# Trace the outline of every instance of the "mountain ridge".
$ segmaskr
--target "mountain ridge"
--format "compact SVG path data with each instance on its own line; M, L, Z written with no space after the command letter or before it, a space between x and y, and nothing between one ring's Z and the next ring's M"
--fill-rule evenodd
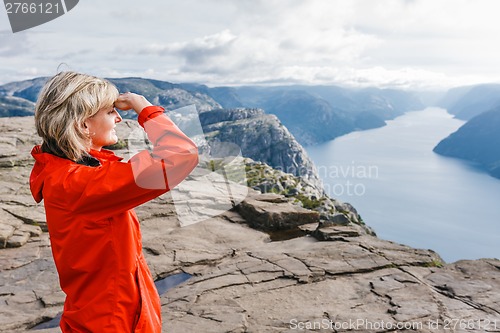
M492 176L500 179L500 133L498 130L500 127L500 106L495 109L481 113L467 122L456 131L443 140L434 148L434 152L446 156L453 157L477 163L487 170Z
M425 106L416 93L387 89L369 88L357 89L334 86L314 86L292 85L271 87L247 86L233 88L241 103L246 106L261 108L268 113L276 114L278 117L302 145L312 145L331 140L337 137L354 131L370 129L385 126L385 120L392 119L408 111L421 109Z
M491 110L500 105L500 84L490 83L492 84L481 84L454 88L449 90L437 104L439 106L447 109L449 113L454 115L458 118L464 120L469 120L482 113Z
M122 91L133 91L143 94L154 103L170 108L179 108L193 102L199 111L225 108L261 108L267 113L276 115L302 145L311 145L325 142L352 131L369 129L385 126L385 120L391 119L408 111L423 108L423 103L415 93L386 89L371 88L353 89L334 86L307 86L301 85L268 87L256 86L226 87L211 87L196 83L178 83L138 77L108 78ZM46 78L42 77L30 80L8 83L0 87L0 96L12 96L25 99L32 102L36 101L36 96ZM32 113L32 105L26 104L21 107L13 101L4 99L0 105L0 116L28 115ZM124 117L133 118L135 114L131 113Z

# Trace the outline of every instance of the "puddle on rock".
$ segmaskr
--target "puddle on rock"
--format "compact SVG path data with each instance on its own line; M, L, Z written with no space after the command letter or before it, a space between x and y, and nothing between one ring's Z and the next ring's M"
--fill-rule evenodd
M170 289L188 280L192 275L182 272L184 273L175 274L156 281L155 282L156 287L160 296Z
M155 280L155 285L157 289L160 296L170 289L182 283L189 279L192 275L185 273L178 273L180 274L175 274L156 281ZM53 328L58 327L61 319L62 313L60 313L54 318L49 319L31 328L31 330L39 330Z
M49 319L48 320L41 323L30 329L33 330L39 330L52 328L59 327L60 320L62 315L62 313L59 313L55 318Z

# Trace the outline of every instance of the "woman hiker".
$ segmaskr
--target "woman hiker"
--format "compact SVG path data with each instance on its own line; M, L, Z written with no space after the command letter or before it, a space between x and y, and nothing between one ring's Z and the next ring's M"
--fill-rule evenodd
M164 109L153 105L143 96L132 93L119 94L115 86L106 80L74 72L61 72L48 80L40 93L35 108L35 120L37 132L42 139L42 144L33 148L32 152L35 162L30 178L30 188L36 203L44 200L44 204L52 251L59 278L60 285L66 296L60 325L62 332L114 332L119 333L130 332L161 333L160 300L151 275L143 255L139 223L133 208L157 197L175 187L194 169L198 162L197 147L164 113ZM138 115L138 122L145 130L153 146L152 152L145 150L138 153L127 162L102 147L118 142L114 127L122 120L115 108L126 110L133 109Z

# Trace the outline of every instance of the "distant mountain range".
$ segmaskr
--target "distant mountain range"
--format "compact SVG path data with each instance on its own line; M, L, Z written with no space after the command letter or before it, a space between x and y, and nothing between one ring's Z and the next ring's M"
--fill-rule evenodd
M449 113L454 115L458 118L464 120L469 120L478 115L500 106L500 84L480 84L482 85L468 86L455 88L448 91L437 105L448 110Z
M264 113L262 109L238 108L225 109L206 93L207 87L191 85L183 86L162 81L134 78L110 79L121 91L134 91L147 97L152 103L163 106L169 111L194 104L199 114L199 118L209 146L221 142L235 143L239 148L243 156L268 164L272 167L303 178L316 188L321 189L321 183L312 163L304 149L295 139L285 126L283 126L276 116ZM39 91L46 79L40 78L32 80L12 83L0 86L0 115L5 116L22 116L33 115L35 102ZM214 94L220 93L227 106L232 91L222 88L210 90ZM131 118L137 117L135 112L127 112L124 117ZM208 151L211 147L199 147Z
M143 94L154 103L170 108L175 108L194 103L200 112L217 109L256 108L264 109L265 113L276 115L302 145L311 145L331 140L339 136L353 131L369 129L384 126L386 121L411 110L418 110L425 107L416 93L387 89L368 88L362 89L351 89L332 86L299 86L259 87L209 87L198 84L175 84L163 81L139 78L123 78L119 79L109 79L122 91L133 91ZM46 78L38 78L31 80L10 83L0 86L0 116L20 116L33 114L33 104Z
M369 129L384 126L386 120L392 119L408 111L419 110L426 106L428 99L422 93L376 88L353 89L334 86L307 86L301 85L264 87L254 86L232 87L213 87L192 83L176 84L164 81L140 78L109 79L122 91L134 91L147 97L152 103L164 106L167 110L195 104L204 130L213 141L233 142L241 147L243 155L279 169L312 170L312 164L301 145L313 145L330 140L353 131ZM469 160L482 164L494 175L499 178L500 144L497 130L500 126L500 84L484 84L451 89L440 98L437 94L431 97L438 100L437 105L446 109L460 119L470 120L463 127L440 143L435 149L437 153ZM0 117L33 115L34 105L38 94L46 79L42 77L29 80L0 85ZM317 175L311 172L306 176L317 182ZM124 116L132 119L137 116L131 112Z
M360 89L351 89L334 86L280 86L276 87L244 87L232 88L232 97L245 107L255 107L264 109L266 113L275 114L302 145L312 145L327 141L356 130L363 130L385 126L385 120L392 119L410 110L418 110L425 107L416 93L385 89L370 88Z

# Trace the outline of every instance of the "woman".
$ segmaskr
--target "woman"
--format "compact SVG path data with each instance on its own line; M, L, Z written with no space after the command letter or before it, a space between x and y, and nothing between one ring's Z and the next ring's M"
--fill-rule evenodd
M67 293L60 325L63 332L161 332L160 302L153 280L142 253L141 237L138 219L132 209L166 192L182 181L198 163L197 147L163 112L163 108L153 105L142 96L132 93L119 94L115 86L103 79L73 72L62 72L49 79L40 93L35 109L36 130L44 142L32 149L35 162L30 179L31 192L37 203L43 199L53 255L62 290ZM114 107L124 110L133 109L138 115L138 122L145 130L153 146L152 152L142 151L132 157L128 163L102 147L116 143L117 137L114 128L122 119Z

